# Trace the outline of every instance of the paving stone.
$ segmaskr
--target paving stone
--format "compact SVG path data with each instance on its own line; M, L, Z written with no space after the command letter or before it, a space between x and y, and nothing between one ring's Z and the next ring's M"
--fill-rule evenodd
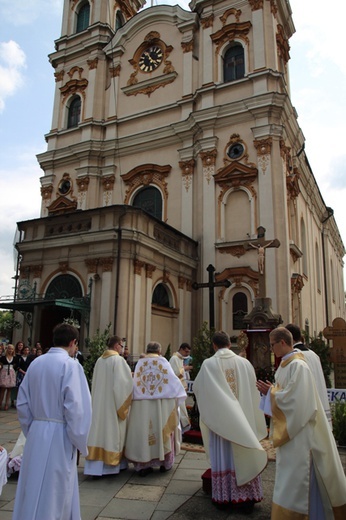
M150 520L150 519L156 508L156 503L142 500L143 501L135 500L130 500L114 498L107 505L103 510L100 516L100 520L104 517L108 517L113 519L140 520Z
M147 486L132 484L127 484L122 487L122 489L116 494L116 498L122 499L137 500L142 500L155 502L159 502L165 490L165 487L159 486Z

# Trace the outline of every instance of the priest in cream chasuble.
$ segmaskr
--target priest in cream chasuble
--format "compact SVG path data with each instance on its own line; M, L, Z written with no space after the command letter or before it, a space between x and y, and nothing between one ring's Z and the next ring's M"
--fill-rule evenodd
M175 455L180 452L181 435L179 415L179 406L186 400L186 393L179 379L174 373L168 361L160 355L161 347L159 343L152 342L147 345L146 357L138 361L134 374L134 380L133 399L129 419L125 453L128 460L134 463L135 468L143 477L156 466L162 471L170 470L173 465Z
M133 382L130 368L123 357L119 355L122 349L121 338L117 336L112 336L109 341L108 348L97 361L94 369L92 383L92 422L88 440L88 447L89 453L86 459L84 473L88 475L99 476L110 474L118 474L121 469L126 469L128 463L124 458L124 449L127 426L127 420L132 398Z
M256 378L253 366L247 359L237 355L229 350L230 344L228 335L223 332L216 332L213 337L213 346L216 351L214 356L204 361L194 383L193 389L197 399L198 408L200 413L200 425L203 437L204 446L211 463L212 487L212 502L221 506L244 505L251 511L255 502L261 501L263 497L260 474L267 465L267 455L259 441L267 436L267 430L265 420L259 409L260 400L256 388Z
M262 400L262 408L267 414L272 416L271 425L271 435L276 452L276 473L272 509L272 520L304 520L308 519L319 520L340 520L346 518L346 479L334 438L316 388L314 377L305 360L302 352L293 350L293 341L291 333L281 326L270 333L270 342L275 355L282 358L275 376L275 386L259 380L257 386L264 396Z

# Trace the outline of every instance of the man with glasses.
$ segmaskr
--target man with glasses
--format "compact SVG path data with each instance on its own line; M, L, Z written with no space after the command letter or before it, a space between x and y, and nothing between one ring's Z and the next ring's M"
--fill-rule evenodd
M276 474L273 497L271 520L306 518L321 520L346 518L346 479L335 442L315 384L315 381L302 352L293 348L293 338L291 332L282 326L271 331L269 337L271 347L276 357L281 358L281 362L275 374L275 384L258 380L257 387L263 396L261 406L264 412L272 417L271 426L271 435L276 452Z

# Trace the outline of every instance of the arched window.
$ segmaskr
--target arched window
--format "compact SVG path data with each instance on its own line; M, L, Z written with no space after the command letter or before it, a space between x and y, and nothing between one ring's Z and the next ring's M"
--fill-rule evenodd
M71 101L68 110L68 120L67 127L70 128L77 127L80 120L81 108L81 99L79 96L75 96Z
M56 277L49 285L46 291L45 295L45 299L65 299L74 297L77 298L82 298L82 289L78 279L73 276L69 274L64 274Z
M77 16L77 23L76 32L78 33L84 30L89 26L90 10L90 6L89 2L86 2L82 3L79 9Z
M143 188L135 195L132 206L138 207L144 210L158 219L162 220L162 197L160 192L157 188L152 186L147 187Z
M152 300L152 304L158 305L158 306L170 308L171 306L170 301L170 297L169 292L166 286L162 283L161 283L156 286L156 287L153 293Z
M244 50L243 46L239 43L233 43L228 49L224 55L223 62L224 82L228 82L236 80L244 77L245 71Z
M121 28L124 24L125 23L124 18L120 10L118 10L116 14L115 29L116 31Z
M244 328L244 324L243 321L248 312L247 297L243 292L237 292L233 297L232 301L233 313L233 330L240 330Z

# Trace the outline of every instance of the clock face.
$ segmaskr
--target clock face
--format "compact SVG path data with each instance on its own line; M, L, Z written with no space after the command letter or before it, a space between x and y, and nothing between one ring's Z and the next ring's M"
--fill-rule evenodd
M242 155L244 152L244 146L240 143L235 143L229 148L228 152L228 156L232 159L237 159L242 156Z
M163 52L160 46L154 45L144 50L141 55L139 59L139 68L144 72L151 72L157 68L161 64L163 57Z

